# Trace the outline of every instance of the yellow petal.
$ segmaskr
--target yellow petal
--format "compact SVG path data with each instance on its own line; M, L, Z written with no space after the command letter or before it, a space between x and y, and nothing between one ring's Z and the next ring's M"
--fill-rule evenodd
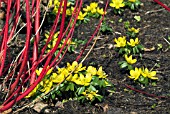
M156 75L156 71L152 71L150 74L151 76L155 76Z
M58 75L55 73L53 73L53 75L57 75L55 79L54 77L52 80L54 83L58 83L62 82L65 78L63 74L62 73Z

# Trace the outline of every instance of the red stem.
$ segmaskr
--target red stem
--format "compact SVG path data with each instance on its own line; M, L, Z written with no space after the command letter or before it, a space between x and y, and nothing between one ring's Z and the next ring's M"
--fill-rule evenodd
M158 0L154 0L154 2L158 3L160 5L168 11L170 12L170 8L169 7L165 5L161 2Z
M148 96L157 98L162 99L162 98L166 99L170 99L169 97L163 96L158 96L154 94L150 94L146 92L139 90L134 88L129 85L125 84L126 87L130 89L139 93L144 94Z
M29 0L26 0L26 15L27 19L26 17L27 27L27 32L26 39L25 48L23 54L24 52L23 60L21 64L21 66L19 70L19 72L17 76L15 81L14 82L11 86L10 90L9 95L14 91L16 87L19 82L21 75L24 74L25 75L26 66L28 65L26 65L28 58L29 49L30 43L30 35L31 31L30 33L31 29L30 15L30 11Z
M38 57L38 45L40 38L40 34L38 30L40 26L40 21L39 23L40 17L40 0L37 0L36 3L36 8L35 23L35 31L36 35L34 41L33 55L33 59L32 64L34 67L37 63L36 64ZM33 74L31 75L30 84L30 85L33 84L36 78L36 74L35 70L33 70Z
M9 39L8 37L8 42L9 42L14 34L15 29L16 31L16 26L18 23L19 18L20 14L20 0L16 0L16 11L15 20L12 28L10 32Z
M2 75L2 70L3 70L6 58L7 45L8 35L8 27L9 29L8 25L9 27L10 12L11 4L11 0L8 0L7 8L6 21L4 33L3 39L2 37L3 41L2 44L0 48L2 48L0 50L2 54L2 58L0 62L0 78Z
M100 28L101 25L103 20L104 20L104 18L105 14L104 15L103 13L102 18L99 23L97 27L96 28L96 29L89 40L88 41L83 48L78 56L77 55L76 61L78 61L81 57L86 48L94 37L97 33ZM107 0L104 11L105 13L107 8L109 1L109 0Z

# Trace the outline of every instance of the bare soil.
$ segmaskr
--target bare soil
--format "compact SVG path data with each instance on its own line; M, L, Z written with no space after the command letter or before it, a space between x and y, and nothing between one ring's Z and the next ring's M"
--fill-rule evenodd
M106 19L109 26L113 29L113 33L100 33L100 38L90 54L87 58L83 64L85 65L102 66L108 75L109 79L114 85L115 92L105 97L104 98L103 102L99 103L92 104L81 104L76 101L69 101L65 103L61 106L48 106L41 110L41 113L70 114L97 114L101 113L110 114L170 114L170 54L170 50L168 42L164 41L170 36L170 13L157 4L149 0L140 0L143 4L138 11L125 10L122 15L114 15L112 10L108 9L108 14L106 15ZM140 28L139 38L142 44L148 50L143 53L142 59L139 59L137 66L147 66L150 70L155 64L159 64L153 68L157 71L158 80L155 86L151 85L144 87L136 84L128 78L128 75L119 68L118 63L120 61L121 57L115 52L113 44L114 44L113 39L123 35L127 35L125 33L124 22L126 21L130 21L130 25L137 28ZM83 24L78 27L77 31L75 31L75 36L79 39L88 39L93 32L95 26L99 22L93 19L89 24ZM71 62L75 60L76 54L67 54L63 61ZM21 114L31 114L38 113L31 108L27 108L19 112ZM137 22L134 18L135 14L141 17L141 21ZM170 0L160 0L168 6L170 6ZM162 44L162 48L158 50L158 44ZM90 45L86 50L85 53L90 49ZM118 21L122 18L122 22ZM131 89L129 87L130 85ZM139 91L135 90L141 90Z

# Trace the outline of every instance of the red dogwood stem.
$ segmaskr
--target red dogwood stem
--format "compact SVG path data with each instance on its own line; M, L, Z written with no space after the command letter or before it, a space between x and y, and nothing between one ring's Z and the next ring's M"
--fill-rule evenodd
M21 66L19 70L19 72L14 82L13 84L12 82L12 86L11 84L9 95L12 93L13 93L13 92L17 86L19 82L21 75L25 75L26 67L28 65L26 65L28 58L29 49L30 45L30 40L31 26L30 15L30 11L29 0L26 0L26 15L27 19L26 17L27 27L27 32L26 39L25 48L23 54L23 60L21 64Z
M161 2L158 0L154 0L154 2L158 3L160 5L168 11L170 12L170 8L169 7L165 5Z
M0 63L0 78L2 75L2 73L4 66L6 58L7 45L8 35L9 22L10 16L11 1L12 0L8 0L7 9L6 18L6 22L4 31L4 35L2 39L2 44L0 48L0 55L2 58L0 60L1 60Z
M36 35L34 40L33 55L32 65L34 66L38 63L35 62L37 62L38 54L38 45L40 37L39 29L40 25L40 20L39 22L40 18L40 0L37 0L36 3L36 8L35 23L35 31ZM36 73L34 69L33 71L33 75L32 73L30 80L30 85L34 83L36 77Z
M77 55L76 61L78 61L81 57L86 48L90 43L91 41L97 33L100 28L101 25L103 20L104 20L104 18L105 14L104 15L103 13L102 18L99 23L97 27L96 28L96 29L88 41L83 48L78 56ZM105 7L104 12L106 12L106 10L108 6L109 0L107 0L106 3Z
M16 30L16 26L19 20L20 12L20 0L16 0L15 4L16 2L16 11L15 20L12 28L10 32L9 39L8 37L8 42L9 42L14 34L15 30Z

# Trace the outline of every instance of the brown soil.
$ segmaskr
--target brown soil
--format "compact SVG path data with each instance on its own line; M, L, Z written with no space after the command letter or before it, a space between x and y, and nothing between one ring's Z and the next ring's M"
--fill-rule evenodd
M55 106L51 107L51 106L47 107L40 112L45 113L47 112L44 110L49 110L49 113L64 114L87 114L97 114L99 113L114 114L169 114L170 112L170 61L170 51L169 45L164 38L168 38L170 35L170 13L155 3L150 0L142 0L143 6L137 11L133 11L127 10L121 15L114 15L112 10L108 9L108 13L106 18L108 25L112 27L113 31L112 33L106 33L104 34L100 33L100 38L95 46L93 50L83 64L86 65L103 66L103 68L109 76L110 81L114 84L115 92L111 95L105 97L102 103L98 103L91 105L86 103L85 105L80 104L76 101L70 101L63 104L63 108ZM118 65L118 63L121 57L115 52L113 44L114 44L113 39L120 36L125 35L125 31L123 22L128 21L126 20L130 20L131 26L135 27L140 28L139 38L141 42L148 51L144 51L142 59L138 60L137 66L146 66L150 69L156 64L160 64L153 69L157 71L157 76L160 78L155 86L151 85L144 87L133 83L127 76L127 74L121 71ZM80 25L78 31L75 32L75 36L79 38L85 39L89 38L96 24L96 21L92 21L90 24L86 24ZM31 108L27 108L18 113L33 113L37 113ZM75 59L75 53L73 56L67 55L65 58L66 61L70 62ZM143 94L139 92L129 89L126 85L128 85L135 89L140 90L147 93L147 94ZM137 22L134 18L135 15L141 16L141 21ZM164 3L170 6L170 2L167 0L160 0ZM158 50L158 43L163 45L162 49ZM167 98L162 98L154 97L155 96L164 96ZM119 23L119 19L122 19L123 21ZM86 53L90 47L90 45L85 52ZM154 50L150 50L153 46ZM153 94L155 95L146 95L148 94ZM115 23L111 23L112 20Z

